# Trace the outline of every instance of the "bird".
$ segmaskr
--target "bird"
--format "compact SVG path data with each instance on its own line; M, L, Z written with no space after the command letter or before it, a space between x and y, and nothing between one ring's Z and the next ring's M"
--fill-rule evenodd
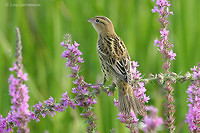
M103 86L110 77L114 82L118 89L118 106L119 112L123 113L124 114L130 115L132 111L136 114L144 115L144 110L142 106L141 107L141 102L137 99L132 88L132 84L131 65L131 59L124 43L120 37L115 33L114 27L110 19L104 16L96 16L94 17L87 20L87 21L91 23L98 34L97 45L97 51L103 76L103 82L102 84Z

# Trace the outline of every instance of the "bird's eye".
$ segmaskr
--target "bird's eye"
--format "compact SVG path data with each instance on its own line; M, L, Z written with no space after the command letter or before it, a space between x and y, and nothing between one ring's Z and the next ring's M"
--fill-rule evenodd
M99 19L96 19L95 22L98 23L99 23Z

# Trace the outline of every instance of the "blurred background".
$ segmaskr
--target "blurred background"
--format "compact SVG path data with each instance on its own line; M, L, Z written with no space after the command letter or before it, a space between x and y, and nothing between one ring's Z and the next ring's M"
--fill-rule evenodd
M27 82L29 89L30 100L29 101L31 111L32 106L40 101L42 102L51 96L59 101L61 94L67 90L72 97L71 89L72 87L71 79L67 77L70 71L65 66L65 61L61 56L64 49L60 46L60 42L64 40L64 34L69 32L72 36L72 40L81 43L79 47L82 52L85 63L82 66L80 74L84 76L87 82L96 83L97 80L102 81L102 77L96 50L97 34L92 25L85 20L98 15L103 15L109 17L113 23L117 34L122 38L126 45L132 60L138 61L140 67L137 69L146 77L151 73L155 74L163 71L162 66L163 61L160 53L153 45L154 39L160 36L159 32L160 24L157 22L158 18L158 14L152 14L151 10L156 3L149 0L78 0L0 0L0 113L5 117L10 109L10 99L8 87L8 79L11 73L8 68L12 67L15 60L15 32L14 28L18 26L21 32L23 49L23 59L24 71L28 73L29 80ZM172 64L172 71L183 74L200 61L200 0L172 0L170 9L175 13L169 17L170 42L174 44L174 50L177 54L176 59ZM82 133L86 132L87 125L80 115L82 109L74 110L70 108L65 111L58 114L54 117L49 116L38 123L34 120L29 123L31 133L42 133L46 132L53 133L59 132L62 133ZM113 98L118 96L116 95L108 97L105 93L97 98L98 102L95 106L95 111L98 118L97 123L98 125L97 130L101 133L108 133L112 129L119 133L129 132L121 122L117 119L118 110L113 104ZM174 86L175 90L174 93L176 109L176 132L179 133L189 132L187 123L185 123L185 115L188 111L187 102L187 96L186 92L189 82L182 84L178 83ZM163 112L164 92L160 89L163 88L155 83L151 83L146 86L147 94L151 98L148 104L157 107L159 111L158 114L163 117Z

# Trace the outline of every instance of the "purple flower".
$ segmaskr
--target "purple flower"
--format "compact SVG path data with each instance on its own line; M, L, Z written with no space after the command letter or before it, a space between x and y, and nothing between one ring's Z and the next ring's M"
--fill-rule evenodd
M160 6L160 7L165 5L165 0L157 0L156 5Z
M64 93L63 96L63 98L61 98L61 102L57 104L54 100L53 97L50 97L48 100L44 101L45 105L42 104L44 103L39 102L39 104L36 104L32 107L36 108L34 110L34 112L31 112L30 117L32 119L36 119L38 123L39 120L40 122L39 117L40 116L44 117L43 118L47 117L45 116L50 114L52 117L56 114L55 112L57 111L62 112L60 111L64 111L64 107L68 108L67 107L68 103L68 99L70 98L67 97L67 93Z
M162 53L164 58L172 60L174 60L176 55L170 48L172 46L174 46L168 42L168 40L169 30L166 29L168 22L166 19L169 14L170 14L174 15L172 14L174 13L169 11L169 6L171 6L171 4L169 4L168 0L157 0L156 5L155 7L154 5L154 9L152 9L153 14L154 12L158 12L160 17L159 20L160 24L161 22L162 27L160 31L161 35L160 34L161 39L159 40L156 38L154 41L154 46L160 47L157 49ZM170 63L169 63L166 61L163 68L167 70L170 68Z
M8 81L9 83L9 93L12 97L11 101L12 105L11 107L11 111L8 115L6 119L7 122L11 122L16 126L14 127L18 127L18 131L21 132L29 132L29 130L27 126L27 124L29 121L30 112L28 108L29 108L28 102L29 98L28 93L28 87L24 84L22 83L27 80L28 80L27 75L27 74L22 71L19 62L18 64L14 63L14 67L9 69L11 70L9 71L15 71L17 76L17 78L16 79L12 73Z
M133 78L133 80L136 80L141 78L140 75L141 77L141 73L139 73L139 70L138 72L136 67L133 67L131 70Z
M155 8L151 10L154 12L158 12L159 14L159 16L158 23L159 21L162 27L160 30L160 40L156 39L154 42L154 46L157 46L158 48L158 49L163 56L164 63L163 64L163 68L166 73L171 73L170 71L171 61L174 60L175 60L176 53L173 52L171 48L174 46L170 43L169 42L168 38L169 32L169 30L167 30L167 26L169 22L168 22L167 18L169 14L173 14L174 13L169 11L169 6L171 6L171 5L168 0L157 0L156 2L156 6L153 7ZM174 103L173 92L174 88L171 86L171 82L172 82L170 79L166 81L165 80L163 89L167 92L165 98L167 101L168 102L164 103L166 117L165 124L168 127L169 131L170 132L174 132L175 128L174 123L175 118L174 117L175 108Z
M154 9L151 9L152 13L158 12L159 10L157 6L154 6Z
M56 114L55 111L57 110L57 106L54 101L53 97L50 97L49 100L44 101L44 103L47 105L44 105L48 108L49 108L51 109L47 112L41 115L43 115L43 117L47 116L45 115L50 113L52 117Z
M30 115L30 119L35 120L37 121L35 122L37 122L41 121L39 119L34 112L31 112Z
M69 98L67 94L67 90L66 92L62 94L62 96L61 101L65 101L67 103L69 100Z
M161 43L157 43L159 44L156 46L160 48L158 50L162 53L164 48L163 43L164 45L164 39L161 39L159 42Z
M78 56L82 55L82 52L78 50L76 52L76 56Z
M2 116L1 114L0 117L0 133L3 133L6 127L6 121Z
M156 40L154 42L154 46L160 47L158 49L163 55L164 60L163 69L165 69L165 71L169 71L171 63L169 62L176 59L175 58L176 54L172 51L171 47L173 47L173 45L169 43L168 39L169 31L170 30L167 30L168 21L165 19L167 18L169 14L173 14L174 13L169 11L169 6L171 6L171 5L168 0L157 0L156 5L158 5L153 8L155 9L151 9L155 12L159 12L159 22L161 23L162 27L160 30L161 36L160 34L161 39L159 41L156 37Z
M13 64L15 65L11 68L9 68L10 71L14 71L18 69L16 63Z
M114 105L118 107L118 99L117 101L114 97Z
M32 106L35 108L34 111L41 111L42 106L43 108L43 103L39 102L39 104L36 104Z
M170 57L170 60L175 60L176 53L173 53L173 50L169 50L171 51L168 53Z
M168 41L168 37L169 31L164 28L165 29L161 29L160 31L161 35L161 37L164 37L166 41L167 39Z
M96 104L97 102L94 98L93 101L90 97L89 99L88 97L87 102L88 105L92 104Z
M147 97L145 93L146 91L145 86L144 88L144 83L142 82L135 82L137 83L133 84L133 89L135 94L138 99L139 97L139 100L143 103L148 103L149 98L150 100L149 96ZM142 77L141 78L141 74L137 69L138 65L139 66L137 62L133 61L131 63L132 69L131 67L132 76L133 80L141 79Z
M169 7L170 6L172 5L170 4L169 4L168 0L157 0L156 4L160 7L165 6Z
M172 14L174 13L169 11L169 7L167 7L167 11L166 9L168 16L169 14L174 15Z
M115 95L114 94L114 92L112 91L108 93L107 92L107 96Z
M194 74L195 71L195 73L199 71L197 71L197 66L194 66L194 67L189 70L192 70Z
M134 123L138 123L139 119L138 119L133 111L131 111L131 116L130 114L131 121L129 122Z
M193 76L194 78L198 78L200 74L200 68L196 66L195 66L192 68L191 69L193 72Z
M49 100L44 101L44 102L47 106L51 106L49 105L54 104L54 100L53 97L50 97Z
M144 126L145 126L143 130L145 131L143 132L156 132L157 127L158 127L163 124L163 120L162 118L157 116L157 109L152 106L148 106L147 108L146 106L147 111L151 112L150 113L150 115L144 117Z
M64 46L66 50L63 52L62 57L66 58L66 66L71 68L72 72L68 77L74 78L74 79L73 83L77 86L73 88L72 87L72 91L75 95L75 97L76 98L72 99L67 96L67 91L64 95L63 93L63 98L61 98L61 104L56 107L61 106L59 107L62 111L62 105L64 105L64 107L67 107L68 105L74 109L77 106L83 107L86 113L82 113L83 116L87 121L89 125L87 131L88 129L88 132L94 131L96 129L96 125L94 120L96 119L95 115L92 111L92 105L97 103L97 101L95 99L95 93L99 92L97 91L95 91L100 88L97 86L97 89L96 88L96 87L91 87L93 88L92 90L87 82L85 82L83 76L79 76L79 71L81 67L80 64L84 62L82 56L81 58L82 52L77 48L81 45L76 42L73 43L75 44L70 44L71 40L69 40L69 35L66 35L66 39L65 42L61 42L61 46ZM94 90L94 92L90 92L93 90ZM68 42L67 43L67 44L64 43Z
M28 80L27 75L29 74L25 73L23 75L23 71L21 70L20 69L17 76L23 80L23 81L27 81Z
M1 114L0 117L0 133L9 132L7 133L12 132L13 132L12 125L11 126L10 121L11 123L15 123L14 119L13 118L13 117L10 112L9 112L6 118L3 118Z
M69 101L68 104L69 104L71 108L75 109L75 106L78 105L73 102L73 101Z
M138 62L134 61L130 62L132 63L132 67L134 68L139 67L139 66Z
M61 56L64 58L68 57L70 55L70 51L69 50L65 50L62 54Z
M121 119L119 120L123 123L125 123L124 116L124 114L120 112L118 115L119 117L116 119Z
M72 93L77 93L76 88L72 88Z
M61 42L61 46L65 46L65 42L63 42L65 41Z
M97 103L96 99L93 99L92 104L96 104Z
M76 73L78 73L79 69L80 69L80 65L78 65L78 63L82 63L84 62L80 55L82 55L81 51L79 49L78 51L78 46L81 45L76 42L73 43L75 44L65 44L65 42L61 42L61 46L64 46L66 49L62 54L61 56L67 60L66 65L67 67L71 67L71 68L73 72L74 73L69 76L71 77L75 77ZM67 40L66 42L68 42Z
M152 13L158 12L161 17L163 13L164 15L165 12L164 11L165 7L169 8L168 7L172 5L170 4L168 4L170 3L166 0L157 0L156 5L158 6L154 6L154 9L151 9ZM172 14L174 13L168 12L167 12L167 16L168 14ZM168 11L170 10L166 10ZM166 15L165 17L167 17Z
M188 88L186 92L187 94L188 92L188 101L186 101L190 103L188 105L189 107L188 114L186 114L186 121L189 125L189 128L191 132L200 132L200 103L199 105L200 101L200 79L199 81L200 77L200 63L198 67L191 68L192 72L193 70L192 78L193 76L193 80L190 82L192 83Z
M81 44L78 44L75 40L74 45L76 47L77 47Z
M84 89L81 89L82 94L86 94L85 95L89 94L89 92L86 88L82 88Z
M154 46L157 46L155 45L160 44L160 42L157 38L154 40Z
M71 67L75 72L79 72L78 71L80 67L81 66L73 66Z
M77 56L77 62L79 63L83 63L83 61L84 63L83 58L80 57L80 55L78 58Z
M134 124L136 126L139 120L138 118L137 120L137 118L133 111L132 110L130 115L121 113L121 112L117 115L120 116L116 119L120 119L121 122L127 124L127 127L131 130L133 130L134 127L130 126Z
M15 62L13 67L9 69L11 72L15 72L15 74L11 74L9 80L8 79L9 87L9 93L12 98L11 99L12 107L11 105L11 110L8 114L6 118L2 118L2 116L0 116L0 132L9 132L13 131L12 128L13 127L17 127L17 132L22 132L27 133L29 132L28 125L30 113L29 108L28 102L29 98L28 93L28 89L26 85L25 86L24 81L28 80L27 78L27 74L25 73L23 73L22 68L23 67L22 62L22 55L21 51L22 47L20 41L20 33L18 28L16 28L16 34L18 39L16 41L16 62ZM16 75L18 76L13 76Z

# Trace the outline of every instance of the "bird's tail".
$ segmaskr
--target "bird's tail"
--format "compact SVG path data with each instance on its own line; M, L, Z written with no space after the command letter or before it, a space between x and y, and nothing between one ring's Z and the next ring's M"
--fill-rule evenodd
M145 110L142 106L140 102L136 97L132 88L127 82L121 81L117 83L118 91L118 98L119 112L123 113L124 114L130 114L132 110L135 114L139 114L143 116L146 114Z

